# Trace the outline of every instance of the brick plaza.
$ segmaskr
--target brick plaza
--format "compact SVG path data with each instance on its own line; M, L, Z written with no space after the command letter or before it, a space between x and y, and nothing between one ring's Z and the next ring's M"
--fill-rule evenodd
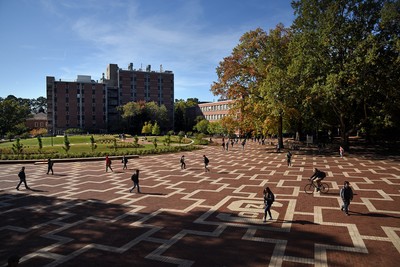
M219 146L209 146L203 149L185 153L187 169L181 170L179 161L181 154L170 154L143 156L129 161L127 170L122 170L122 163L118 160L113 161L114 172L105 172L105 161L58 163L54 165L54 175L46 175L47 164L0 164L0 195L1 232L0 266L6 266L7 257L13 253L22 256L20 266L228 266L398 266L400 259L400 160L395 157L374 157L364 154L351 154L341 158L335 153L318 154L294 150L291 168L286 165L286 153L277 153L269 146L263 146L249 141L243 151L239 143L225 151ZM316 166L325 171L330 189L327 194L306 195L303 189ZM350 207L350 216L346 216L340 209L339 189L345 180L349 180L355 195ZM272 207L272 220L263 221L262 189L267 186L273 190L276 200ZM128 192L132 185L130 178L135 168L140 168L141 194ZM19 192L15 188L18 182L17 172L25 165L28 185L34 190L27 191L22 184ZM204 172L203 154L209 156L211 172Z

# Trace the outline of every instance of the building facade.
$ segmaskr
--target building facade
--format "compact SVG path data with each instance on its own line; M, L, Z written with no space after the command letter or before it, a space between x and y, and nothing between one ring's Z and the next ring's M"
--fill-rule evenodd
M47 128L47 122L48 124L47 118L47 114L43 112L38 112L40 113L35 114L30 118L26 119L25 125L31 130L34 129Z
M118 123L121 118L117 108L130 102L136 102L140 101L151 102L166 106L168 112L169 118L173 126L174 102L174 75L172 71L163 71L161 67L159 72L151 71L151 65L147 66L146 70L138 69L133 69L133 65L131 62L126 70L119 68L117 64L108 64L106 74L98 81L92 80L90 76L79 75L75 81L56 81L55 78L50 76L46 77L48 114L47 115L49 133L58 134L62 134L67 128L79 128L86 131L103 133L116 130Z
M204 118L211 122L218 121L222 119L224 117L228 115L230 108L230 107L233 103L233 100L221 100L223 101L213 102L201 103L198 105Z

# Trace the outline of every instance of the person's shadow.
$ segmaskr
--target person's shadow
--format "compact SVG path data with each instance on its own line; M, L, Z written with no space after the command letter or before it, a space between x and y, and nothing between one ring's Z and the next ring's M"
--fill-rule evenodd
M30 188L29 190L35 192L48 192L48 191L37 189Z

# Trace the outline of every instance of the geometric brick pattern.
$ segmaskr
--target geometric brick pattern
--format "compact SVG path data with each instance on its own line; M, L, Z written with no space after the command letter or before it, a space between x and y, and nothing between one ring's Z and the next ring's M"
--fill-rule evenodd
M313 155L298 151L293 152L291 168L286 165L285 153L275 153L271 146L263 146L249 141L243 151L239 144L225 152L220 146L209 146L204 149L185 153L187 169L181 171L179 161L181 154L143 156L129 161L127 170L122 170L122 164L114 160L114 172L105 172L104 161L58 163L54 164L55 175L46 175L47 165L25 164L28 184L34 191L26 191L23 185L16 192L17 176L21 164L1 165L0 182L1 187L0 206L0 236L2 243L0 252L1 266L5 266L7 257L14 253L21 255L20 266L260 266L397 266L400 261L400 163L398 159L375 159L361 155L347 155L342 159L335 155ZM308 195L302 190L316 167L326 171L329 193ZM345 180L349 180L356 196L350 206L350 217L340 211L339 189ZM262 189L268 185L274 193L276 199L271 209L273 220L263 223ZM130 178L134 168L140 168L140 183L142 194L128 192L132 185ZM204 172L202 154L208 155L211 172Z

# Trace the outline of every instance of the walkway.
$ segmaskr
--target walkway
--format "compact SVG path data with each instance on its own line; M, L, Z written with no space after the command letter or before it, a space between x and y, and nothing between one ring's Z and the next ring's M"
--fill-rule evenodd
M7 257L14 253L23 256L19 266L239 266L398 266L400 259L400 161L385 159L376 160L358 155L348 157L308 155L296 150L293 154L293 167L286 166L285 153L276 153L269 147L256 144L250 141L243 151L240 145L236 145L228 151L223 151L221 146L211 146L204 149L185 153L187 169L181 171L179 161L181 154L146 156L130 160L128 164L129 170L122 170L122 162L113 161L114 172L105 173L104 161L60 163L54 165L55 175L45 175L47 165L26 164L27 181L33 191L26 190L22 184L20 191L14 190L18 180L17 173L22 165L1 165L0 182L1 193L0 200L0 238L2 242L0 253L0 266L5 266ZM329 194L306 195L302 189L316 166L327 172L326 182L331 186ZM349 181L356 194L350 208L350 217L340 211L339 189L345 180ZM276 195L271 221L263 222L262 189L268 185ZM139 168L142 194L128 192L132 184L130 178L134 168ZM211 172L204 172L202 154L209 156Z

